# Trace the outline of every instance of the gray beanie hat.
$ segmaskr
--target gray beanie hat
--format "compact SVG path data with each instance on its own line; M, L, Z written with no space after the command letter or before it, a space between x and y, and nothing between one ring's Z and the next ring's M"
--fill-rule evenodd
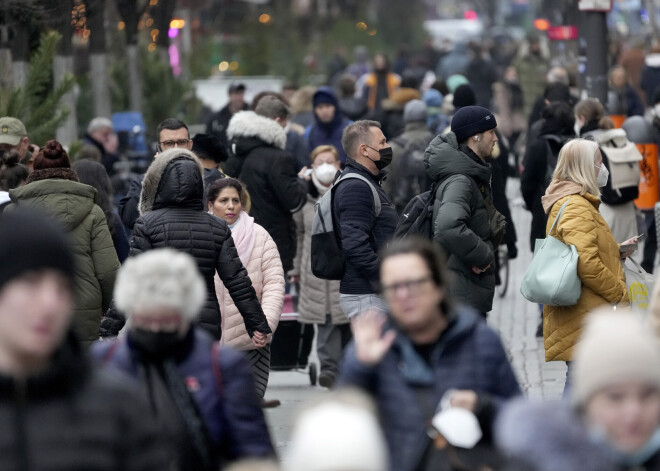
M621 309L613 312L610 308L599 308L588 315L582 335L574 350L573 363L570 373L571 387L570 394L574 406L584 406L592 395L607 386L623 383L637 381L651 384L660 389L660 347L651 330L643 325L632 311Z
M427 107L423 100L415 99L410 101L405 105L404 110L403 119L405 124L412 122L426 122L428 114L427 111Z

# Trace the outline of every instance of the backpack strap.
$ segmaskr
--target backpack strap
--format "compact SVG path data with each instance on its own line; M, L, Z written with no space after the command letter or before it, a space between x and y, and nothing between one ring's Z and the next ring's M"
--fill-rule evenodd
M381 211L381 204L380 197L374 185L365 177L361 175L354 173L348 173L348 174L341 176L335 183L334 189L339 182L343 180L351 178L354 179L358 179L364 181L370 188L372 192L374 200L374 206L375 216L378 217Z

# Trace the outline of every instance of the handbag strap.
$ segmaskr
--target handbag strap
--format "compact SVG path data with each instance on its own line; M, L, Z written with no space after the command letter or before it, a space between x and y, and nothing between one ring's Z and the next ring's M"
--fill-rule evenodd
M548 233L548 235L550 235L558 223L563 212L570 200L570 197L561 207Z

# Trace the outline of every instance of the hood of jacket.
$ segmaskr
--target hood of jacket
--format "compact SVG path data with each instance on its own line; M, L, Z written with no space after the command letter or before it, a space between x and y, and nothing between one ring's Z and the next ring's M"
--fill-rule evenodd
M427 173L431 179L435 181L440 180L452 175L466 175L471 177L480 182L490 182L491 172L490 168L485 164L478 163L460 150L455 134L449 131L447 134L438 136L433 139L427 148L424 155L424 160Z
M327 86L322 86L314 93L313 100L314 102L319 97L325 97L324 103L330 102L335 108L335 112L332 120L327 123L320 122L315 112L314 114L315 124L322 129L328 134L342 125L344 118L341 108L332 88Z
M619 468L615 465L608 452L604 447L589 440L587 431L574 410L565 402L533 402L526 399L518 399L511 402L499 415L494 428L494 436L498 446L502 450L528 465L525 469L536 471L574 470L595 471L615 471Z
M52 178L43 180L38 180L9 191L10 198L19 205L26 204L42 209L46 212L55 216L59 222L63 224L67 231L71 231L80 225L83 220L92 210L95 203L96 191L92 186L64 179Z
M203 169L199 160L189 151L175 148L164 152L158 156L148 169L143 180L138 209L141 215L153 210L169 207L178 207L202 210L204 189L203 180Z
M232 118L227 129L227 137L229 142L232 143L232 151L236 146L236 155L242 154L241 149L243 143L240 141L259 141L268 146L273 146L280 149L284 149L286 145L286 134L283 128L274 120L258 115L252 111L242 111L235 114Z

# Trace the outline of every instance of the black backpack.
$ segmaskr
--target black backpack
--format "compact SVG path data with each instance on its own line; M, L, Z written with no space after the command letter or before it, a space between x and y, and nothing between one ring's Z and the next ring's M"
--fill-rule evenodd
M424 154L433 136L429 137L428 141L422 139L410 140L400 137L393 139L402 149L401 155L396 155L400 162L397 172L396 179L392 191L394 203L400 208L405 203L426 191L430 188L432 182L427 174L424 162Z
M551 182L558 160L558 152L556 156L551 144L551 141L559 145L560 150L569 139L556 135L545 135L540 137L540 138L545 140L546 146L546 159L547 163L546 168L546 172L544 180L545 188L547 188Z
M394 234L394 239L401 239L412 235L416 235L431 240L433 237L433 223L432 218L435 199L435 195L441 182L437 181L431 185L431 189L412 198L405 207Z

